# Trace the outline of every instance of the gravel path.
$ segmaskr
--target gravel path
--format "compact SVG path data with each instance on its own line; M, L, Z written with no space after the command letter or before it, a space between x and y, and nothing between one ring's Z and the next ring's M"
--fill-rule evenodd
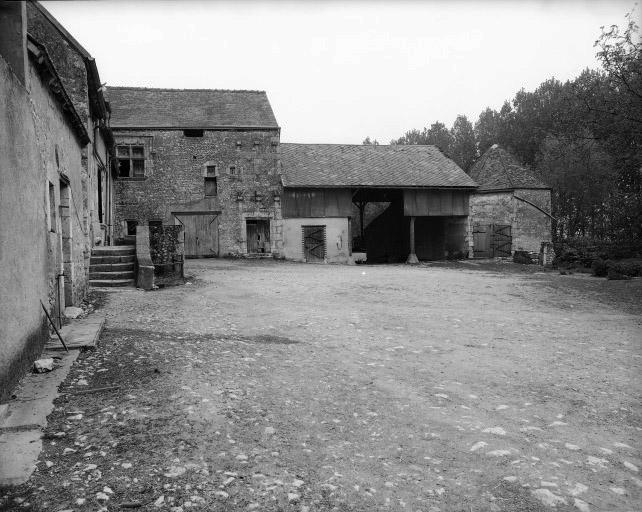
M97 350L80 355L52 415L38 469L27 486L6 490L0 505L35 510L120 510L123 504L143 510L299 511L501 511L580 510L637 511L642 507L640 391L642 280L616 283L580 276L467 266L324 266L265 261L200 260L188 262L189 285L148 292L133 289L107 292L104 310L108 326ZM119 389L77 394L82 390L108 386Z

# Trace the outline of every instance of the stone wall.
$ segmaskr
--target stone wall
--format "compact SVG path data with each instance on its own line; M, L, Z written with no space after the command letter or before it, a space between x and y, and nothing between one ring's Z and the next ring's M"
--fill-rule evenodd
M160 285L167 284L182 280L183 276L184 250L184 239L183 226L165 225L167 226L149 226L150 253L151 258L155 268L154 272L155 278L155 284Z
M534 190L518 189L514 191L515 200L515 212L513 232L513 250L522 250L532 252L540 252L542 242L552 242L552 233L551 218L533 206L534 204L546 212L551 212L551 194L549 190ZM533 204L530 204L516 198L522 198Z
M256 218L270 219L271 250L280 255L283 245L280 202L281 186L278 171L278 152L279 134L277 130L252 131L221 131L205 130L203 137L186 137L181 130L160 130L134 131L114 130L116 144L144 144L146 155L145 178L127 178L115 180L115 237L124 236L127 220L135 220L142 224L154 219L165 224L178 224L171 212L204 211L221 211L218 220L219 256L240 255L247 253L245 220ZM204 197L204 173L207 165L216 165L218 194L214 197ZM232 165L236 172L229 171Z
M512 251L521 250L532 252L539 252L542 242L551 242L551 218L532 205L518 199L517 197L527 200L548 213L551 209L551 190L518 189L508 191L472 194L470 198L470 229L476 224L502 224L511 226L512 244Z

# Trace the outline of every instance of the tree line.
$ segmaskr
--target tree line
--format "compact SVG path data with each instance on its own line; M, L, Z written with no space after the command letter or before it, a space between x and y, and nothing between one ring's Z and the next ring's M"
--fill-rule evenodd
M577 78L563 82L551 77L533 91L519 90L512 100L505 102L499 111L489 108L482 111L474 125L463 115L457 116L451 128L438 121L421 130L412 129L390 144L426 144L435 145L467 172L478 158L493 144L498 143L508 150L552 188L552 215L557 219L554 223L554 239L561 240L578 237L604 241L642 241L642 45L639 35L639 28L633 20L633 13L628 13L624 29L615 25L604 28L594 45L600 69L585 69ZM363 144L378 144L367 137Z

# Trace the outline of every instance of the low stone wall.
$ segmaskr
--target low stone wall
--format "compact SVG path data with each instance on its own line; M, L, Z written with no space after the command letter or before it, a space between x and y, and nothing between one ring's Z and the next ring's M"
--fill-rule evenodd
M174 284L178 282L182 282L184 275L183 271L184 257L184 234L182 225L149 226L149 240L150 254L154 267L154 276L156 285Z

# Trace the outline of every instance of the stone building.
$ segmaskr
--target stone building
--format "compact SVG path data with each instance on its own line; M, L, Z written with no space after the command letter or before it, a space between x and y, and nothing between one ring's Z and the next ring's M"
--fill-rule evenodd
M64 36L50 20L41 6L35 3L0 2L0 218L0 265L3 271L0 275L0 389L0 402L6 398L12 386L30 363L40 352L49 334L41 302L58 319L66 306L77 304L86 294L89 257L93 239L92 221L98 216L96 174L99 162L106 166L108 159L108 128L104 111L94 111L93 102L100 101L100 92L91 88L85 60L79 60L87 73L65 78L60 71L64 66L53 54L62 51ZM73 55L80 50L71 45L65 48Z
M393 262L464 257L468 255L470 243L468 225L469 197L477 185L465 172L433 146L405 145L390 145L292 144L284 143L281 147L282 179L284 188L282 204L284 256L289 259L304 261L348 262L352 261L352 239L360 235L353 230L353 203L362 211L368 203L381 204L380 213L364 230L363 243L369 261Z
M539 253L542 243L551 241L551 190L530 171L520 164L515 157L501 147L495 144L484 153L471 169L469 174L479 185L477 192L470 198L470 215L475 257L487 257L510 256L517 250Z
M108 92L112 111L111 123L117 147L118 175L115 186L115 221L117 236L123 240L134 235L138 224L183 224L185 231L185 256L198 257L259 254L281 255L282 244L280 196L281 188L278 167L280 130L265 92L257 91L149 89L132 87L110 87Z

